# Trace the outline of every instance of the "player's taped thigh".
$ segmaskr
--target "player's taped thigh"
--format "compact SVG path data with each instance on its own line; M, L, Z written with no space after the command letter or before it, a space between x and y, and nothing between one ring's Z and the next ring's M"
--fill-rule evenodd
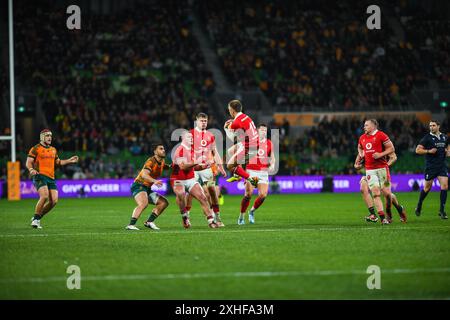
M375 198L380 198L381 200L381 193L379 194L373 194L372 192L372 196L375 200Z
M205 185L209 188L210 187L214 187L216 186L216 182L213 180L208 180L210 181L206 181Z
M369 189L371 193L373 198L381 198L382 194L383 194L382 190L379 186L375 186L371 188L369 188Z
M381 189L382 185L381 187L380 177L379 179L378 175L370 175L370 177L371 178L367 179L369 190L373 191L372 190L373 188L377 188Z
M150 204L156 205L160 197L161 196L157 193L155 192L151 192L153 193L148 194L148 200Z
M186 189L184 185L181 181L177 180L178 181L174 181L172 188L174 192L177 196L185 196Z
M158 207L164 207L161 209L165 209L169 204L169 203L166 197L165 197L161 195L159 195L158 198L157 203L156 201L155 205L158 209ZM159 215L162 212L158 212Z
M189 186L190 185L184 185L187 190L188 193L191 193L191 190L197 185L199 186L202 192L203 192L203 188L201 188L201 186L199 182L195 181Z

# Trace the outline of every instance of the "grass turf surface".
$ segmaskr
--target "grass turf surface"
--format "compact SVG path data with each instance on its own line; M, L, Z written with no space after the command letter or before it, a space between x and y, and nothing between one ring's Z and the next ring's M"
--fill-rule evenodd
M138 222L139 231L124 231L135 202L130 198L88 199L61 199L57 207L42 220L43 230L32 229L29 225L36 200L16 202L0 201L0 299L450 299L450 224L438 218L439 193L431 193L425 201L422 217L417 218L413 212L418 193L404 193L397 196L408 210L409 223L401 224L393 207L394 224L386 226L366 223L363 219L367 212L359 194L271 195L256 213L256 225L236 225L241 197L227 196L221 210L225 228L214 230L208 228L196 202L191 212L192 229L183 230L174 197L169 197L170 207L155 221L161 229L158 233L141 227L152 207L145 211ZM81 290L70 290L66 288L67 267L73 264L81 268ZM366 271L369 265L378 265L381 269L381 290L368 290L366 284L369 275Z

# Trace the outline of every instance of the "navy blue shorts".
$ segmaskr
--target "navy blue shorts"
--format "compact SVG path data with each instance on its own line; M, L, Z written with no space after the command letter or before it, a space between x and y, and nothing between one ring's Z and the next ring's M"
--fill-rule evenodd
M442 167L440 168L434 168L426 169L425 172L425 180L428 181L433 180L438 177L448 177L448 170L446 167Z

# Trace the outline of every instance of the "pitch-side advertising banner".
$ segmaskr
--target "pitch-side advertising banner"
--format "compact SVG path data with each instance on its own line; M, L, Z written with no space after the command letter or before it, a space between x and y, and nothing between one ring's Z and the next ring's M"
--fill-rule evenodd
M133 179L97 179L93 180L56 180L60 198L91 197L104 197L131 196L130 189ZM269 193L293 194L310 193L321 193L324 186L324 176L277 176L275 177L270 177L271 182L269 189ZM420 188L424 183L423 175L392 175L392 190L395 192L405 192L412 191L416 181ZM355 192L359 192L359 182L362 176L352 175L338 175L333 177L333 191L337 193ZM226 189L227 194L238 195L242 195L244 191L244 185L243 181L236 183L227 183L222 176L219 180L220 185ZM21 181L20 188L21 198L37 198L37 193L31 181ZM164 183L163 187L159 188L153 185L153 190L158 192L164 195L168 193L168 179L161 179ZM439 190L439 184L437 180L433 184L433 191Z

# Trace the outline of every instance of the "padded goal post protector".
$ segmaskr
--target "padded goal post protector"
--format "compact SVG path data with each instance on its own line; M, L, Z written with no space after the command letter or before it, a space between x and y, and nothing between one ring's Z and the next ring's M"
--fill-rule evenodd
M9 161L7 164L7 184L8 196L8 200L19 200L21 199L20 190L20 162L16 161L16 162Z

